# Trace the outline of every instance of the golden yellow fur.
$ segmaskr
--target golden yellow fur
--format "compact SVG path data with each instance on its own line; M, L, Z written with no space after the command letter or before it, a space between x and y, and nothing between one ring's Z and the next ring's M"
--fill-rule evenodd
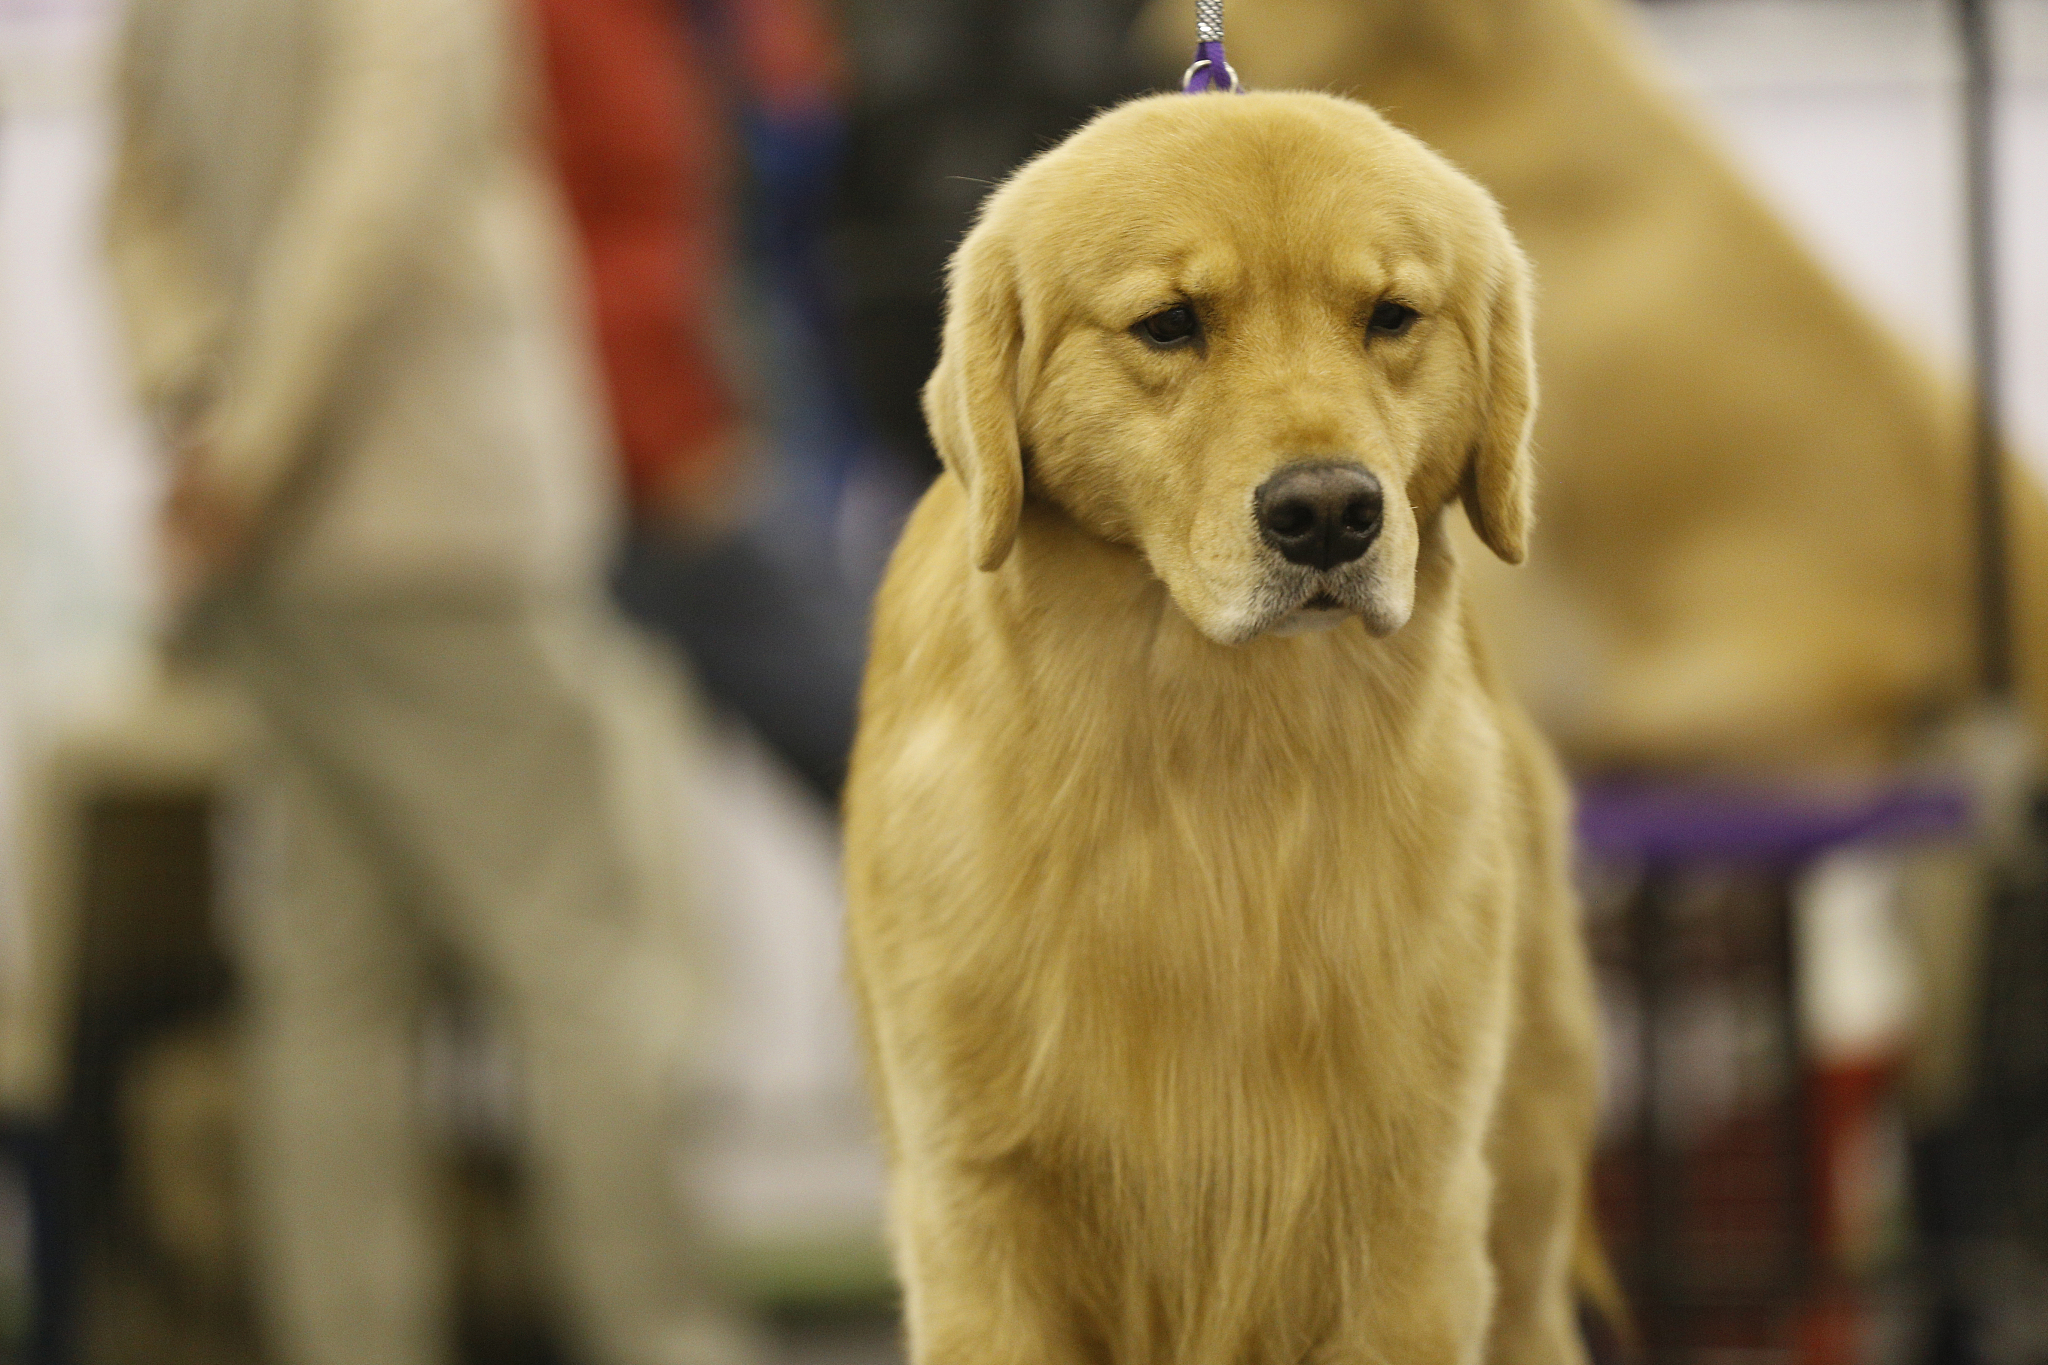
M847 805L851 956L891 1158L893 1235L917 1365L1563 1364L1580 1360L1569 1281L1594 1113L1594 1010L1566 871L1565 801L1551 758L1474 650L1450 528L1458 501L1495 552L1516 559L1528 533L1530 376L1524 264L1485 193L1362 105L1318 95L1145 98L1108 113L997 189L954 260L942 356L924 397L947 469L912 516L881 593ZM1363 559L1325 572L1282 561L1253 526L1254 489L1277 469L1309 457L1364 465L1387 489L1384 530ZM1201 346L1157 350L1132 325L1178 302L1201 315ZM1369 335L1366 319L1389 297L1420 313L1403 336ZM1303 606L1319 590L1342 610Z
M1612 0L1261 0L1231 7L1230 55L1250 84L1334 89L1368 99L1488 187L1534 263L1540 294L1537 352L1546 394L1535 443L1544 486L1542 530L1525 573L1485 575L1479 601L1503 666L1565 754L1579 764L1868 768L1907 754L1928 722L1968 693L1974 656L1967 501L1968 416L1959 394L1853 302L1751 190L1649 69ZM2048 724L2048 515L2036 484L2012 466L2021 685L2037 731ZM1165 0L1147 17L1156 47L1183 62L1192 20L1188 0Z

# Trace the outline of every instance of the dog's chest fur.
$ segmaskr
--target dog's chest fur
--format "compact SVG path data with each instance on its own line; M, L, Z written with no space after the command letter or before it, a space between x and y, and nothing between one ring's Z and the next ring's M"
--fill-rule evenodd
M1227 650L1200 639L1123 550L1043 541L1064 531L1027 527L1013 571L965 587L994 598L977 604L883 597L874 668L923 670L924 687L883 686L916 704L867 713L849 812L857 964L893 1106L917 1115L897 1139L944 1147L917 1155L1013 1181L1052 1211L1053 1235L1074 1247L1078 1297L1128 1305L1136 1287L1183 1281L1208 1256L1276 1286L1299 1264L1363 1248L1389 1181L1425 1182L1476 1153L1502 1050L1506 939L1514 888L1499 883L1490 846L1504 831L1501 737L1473 698L1447 555L1423 584L1428 607L1395 640L1371 642L1358 627ZM1441 1094L1441 1105L1386 1104L1384 1096ZM973 622L1013 611L1002 632L982 636Z

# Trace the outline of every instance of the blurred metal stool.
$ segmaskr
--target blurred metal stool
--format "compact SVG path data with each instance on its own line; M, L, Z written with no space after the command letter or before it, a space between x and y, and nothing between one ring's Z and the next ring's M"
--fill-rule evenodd
M168 673L134 695L127 709L66 733L30 767L18 828L25 916L25 956L0 999L0 1148L20 1166L27 1192L33 1284L26 1354L31 1365L64 1365L75 1356L80 1238L92 1204L102 1196L84 1150L109 1121L103 1089L105 990L135 981L208 993L218 984L180 969L210 954L210 939L195 925L210 897L208 812L246 728L229 695L206 679ZM108 937L107 922L169 900L156 937Z
M1717 1312L1795 1315L1815 1283L1820 1207L1815 1178L1812 1100L1802 1048L1793 892L1796 875L1825 855L1851 847L1879 847L1955 838L1969 827L1969 802L1958 790L1904 786L1855 794L1820 794L1729 785L1617 782L1590 786L1581 792L1578 829L1582 853L1594 862L1636 872L1626 909L1627 968L1638 1011L1633 1180L1634 1232L1628 1266L1645 1350L1651 1363L1685 1361L1698 1319ZM1781 1211L1766 1258L1743 1267L1746 1293L1703 1284L1688 1246L1688 1174L1661 1117L1670 1098L1666 1050L1678 964L1674 951L1673 908L1688 876L1707 869L1755 873L1766 903L1769 994L1781 1087L1762 1140L1775 1173L1763 1206Z

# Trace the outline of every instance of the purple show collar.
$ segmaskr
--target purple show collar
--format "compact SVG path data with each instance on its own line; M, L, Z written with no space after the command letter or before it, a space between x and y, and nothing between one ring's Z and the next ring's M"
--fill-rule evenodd
M1184 74L1183 93L1196 94L1217 90L1229 93L1243 93L1243 88L1225 58L1223 43L1219 40L1197 42L1194 62Z
M1224 0L1196 0L1197 45L1194 60L1183 77L1183 93L1196 94L1216 90L1242 94L1242 87L1225 57L1223 20Z

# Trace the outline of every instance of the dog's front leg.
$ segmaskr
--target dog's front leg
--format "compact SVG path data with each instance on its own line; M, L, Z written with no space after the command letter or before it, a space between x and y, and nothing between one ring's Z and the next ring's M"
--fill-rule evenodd
M933 1162L896 1172L892 1220L898 1271L904 1287L904 1316L910 1365L1075 1365L1082 1356L1063 1276L1074 1268L1053 1252L1043 1211L1005 1175Z
M1369 1247L1344 1274L1346 1317L1327 1345L1311 1354L1311 1365L1480 1365L1487 1347L1486 1323L1495 1280L1486 1245L1492 1180L1483 1153L1468 1141L1448 1165L1430 1171L1422 1162L1405 1174L1432 1192L1429 1199L1409 1199L1391 1191L1373 1222Z
M1576 1293L1595 1286L1574 1286L1574 1264L1599 1265L1598 1247L1576 1247L1576 1238L1592 1235L1583 1215L1595 1107L1597 1062L1591 984L1579 935L1575 900L1559 888L1521 927L1511 1040L1490 1142L1495 1184L1491 1245L1498 1287L1489 1355L1490 1365L1583 1365L1586 1357L1577 1326Z

